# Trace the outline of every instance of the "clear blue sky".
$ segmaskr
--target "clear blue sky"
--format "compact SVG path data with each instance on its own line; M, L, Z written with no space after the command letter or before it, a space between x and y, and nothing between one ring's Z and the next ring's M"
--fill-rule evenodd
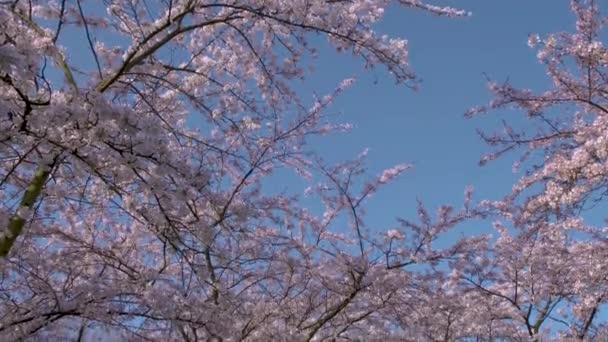
M541 34L574 29L574 17L569 10L569 1L542 0L482 1L465 0L461 1L444 1L439 3L469 10L473 16L457 19L450 19L395 7L378 27L379 32L409 39L411 65L422 81L420 89L416 92L399 85L382 68L372 72L362 71L362 62L348 55L338 55L326 46L316 64L316 71L299 88L306 99L313 91L322 94L330 91L341 79L355 75L358 80L355 86L343 94L330 109L340 113L339 121L351 122L355 129L350 133L335 137L326 137L315 142L315 147L329 161L338 161L353 158L366 147L370 148L368 161L372 175L399 162L413 163L415 168L392 185L379 192L367 205L367 221L370 227L387 229L394 225L396 216L414 218L416 208L415 201L418 197L434 209L439 204L461 205L465 186L472 185L476 188L476 198L498 199L509 192L513 183L519 177L511 171L513 158L498 160L483 167L477 166L481 155L489 150L476 133L477 128L500 129L500 113L470 120L464 118L463 113L470 107L487 103L490 98L483 73L498 81L503 81L508 77L513 84L533 89L545 89L549 84L543 68L536 60L536 52L527 46L528 33ZM515 117L519 114L512 111L504 113ZM288 186L274 183L278 187Z

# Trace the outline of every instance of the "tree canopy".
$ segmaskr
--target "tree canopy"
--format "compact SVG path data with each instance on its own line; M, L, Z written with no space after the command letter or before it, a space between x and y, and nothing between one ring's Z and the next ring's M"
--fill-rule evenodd
M556 338L597 339L608 334L604 305L608 303L607 230L587 223L584 212L603 201L608 189L608 50L602 42L605 20L596 1L571 0L577 30L528 38L553 85L541 93L489 80L493 102L467 111L469 117L506 109L525 115L526 125L521 129L506 121L499 132L480 132L493 151L481 160L488 163L508 152L520 151L523 176L503 199L474 201L472 189L467 188L460 208L444 205L433 215L419 202L416 219L399 218L394 227L377 228L367 222L364 208L369 198L411 167L401 163L371 177L364 153L334 165L325 162L308 142L313 137L348 131L350 126L332 121L327 109L355 80L345 78L333 91L309 101L300 97L293 83L306 77L319 57L319 36L338 51L357 56L367 68L384 68L400 86L415 87L418 80L409 65L407 40L375 32L386 11L410 10L448 17L469 16L467 11L414 0L158 0L58 0L0 1L0 337L4 340L137 340L200 341L333 341L352 340L421 341L538 341ZM292 170L310 185L303 194L267 192L263 184L281 169ZM437 242L457 225L493 221L492 234L468 235L446 244ZM71 59L74 47L62 44L66 32L76 29L85 32L79 47L89 60ZM312 198L321 209L309 207Z

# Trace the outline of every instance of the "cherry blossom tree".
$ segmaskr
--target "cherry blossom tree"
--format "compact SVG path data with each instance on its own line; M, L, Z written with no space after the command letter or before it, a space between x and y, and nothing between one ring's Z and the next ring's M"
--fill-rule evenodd
M599 239L578 240L570 237L572 231L585 228L580 219L565 219L554 223L509 229L497 221L495 227L499 237L495 243L488 244L485 254L471 255L454 263L450 281L456 287L455 293L467 293L470 306L470 314L479 327L488 327L492 329L484 334L490 340L500 332L512 339L542 341L544 336L580 339L601 338L605 332L605 318L600 317L601 306L606 303L606 279L608 272L604 264L596 261L605 257L605 249L605 240ZM473 329L476 324L469 324Z
M367 227L363 207L368 197L408 168L400 164L365 182L364 156L336 166L327 165L306 146L307 137L348 130L326 116L326 107L353 82L345 79L333 92L308 103L294 92L291 81L305 78L308 64L318 55L311 41L315 35L326 37L338 51L349 51L363 60L366 67L383 66L400 82L413 87L416 80L408 65L407 41L376 34L372 29L392 3L440 15L461 16L467 13L414 0L213 1L189 0L0 1L0 257L0 333L4 339L81 340L95 337L140 340L298 340L391 338L395 339L427 338L449 340L460 337L449 289L443 289L443 262L464 258L486 243L486 238L468 238L442 249L434 243L443 232L470 217L480 215L467 196L462 211L442 206L435 221L421 206L419 224L403 220L397 228L380 233ZM323 214L304 207L297 195L265 192L264 182L276 169L292 169L313 184L308 191L324 205ZM439 327L428 319L429 309L441 306ZM77 44L66 41L76 31L84 38ZM76 61L77 52L90 57Z
M350 78L339 83L333 92L308 101L293 90L294 81L304 79L319 54L314 46L322 36L338 51L359 56L366 68L385 67L397 82L414 88L416 79L408 64L407 41L375 33L374 26L393 5L448 16L466 16L466 12L413 0L225 1L184 0L24 1L0 1L0 337L9 340L80 340L101 339L198 341L259 340L541 341L547 339L597 340L608 333L604 307L608 304L607 229L590 224L587 216L600 210L607 190L606 90L608 51L601 42L605 20L596 1L571 1L577 32L528 37L550 79L552 88L540 93L490 81L495 98L488 106L472 109L469 115L513 107L530 119L526 126L505 122L502 132L481 135L496 150L481 161L487 162L515 149L525 150L516 166L527 171L504 200L476 205L468 188L461 210L442 205L434 216L420 203L417 220L398 219L394 227L379 230L367 224L365 205L371 196L410 168L401 163L370 178L365 155L330 166L306 144L309 137L349 131L326 113L333 101L355 81ZM270 192L265 185L279 169L292 170L310 185L303 194ZM495 220L493 234L440 241L455 225L491 215ZM303 205L317 199L320 209ZM77 34L83 39L77 43L68 41Z
M607 297L606 229L590 223L591 217L607 217L602 211L608 183L607 124L608 51L602 42L607 17L600 12L599 1L573 0L570 6L577 20L575 33L562 32L543 37L533 34L529 36L529 45L538 50L537 58L546 70L551 85L549 90L539 92L490 81L489 87L495 97L488 106L473 109L467 114L474 115L494 110L513 109L525 114L525 124L518 120L505 120L502 131L494 133L481 132L482 138L496 150L482 159L482 164L515 150L524 150L515 167L526 172L513 187L513 192L502 201L486 204L500 215L496 223L499 240L488 245L485 254L460 263L454 270L454 281L494 303L491 317L520 331L524 339L540 340L543 330L550 336L583 340L606 337L605 308Z
M601 40L601 34L606 18L600 14L598 4L594 1L572 1L572 9L577 19L577 32L554 34L542 39L537 35L529 35L529 46L538 47L538 59L545 68L552 83L551 89L539 94L527 89L519 89L507 84L490 83L490 89L496 96L490 105L470 110L469 115L486 111L490 109L515 108L522 110L531 122L521 131L505 122L504 131L493 134L482 133L484 141L498 148L495 152L485 157L483 163L519 147L527 149L518 165L530 161L531 169L514 187L512 197L526 197L527 201L523 208L522 221L536 214L542 216L549 212L563 215L576 214L602 200L606 190L605 162L606 158L604 117L606 113L606 57L608 53ZM543 189L536 192L537 186Z

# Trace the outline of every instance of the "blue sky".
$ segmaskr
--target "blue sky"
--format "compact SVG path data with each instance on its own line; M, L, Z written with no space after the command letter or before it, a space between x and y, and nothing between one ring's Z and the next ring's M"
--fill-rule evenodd
M513 84L533 89L545 89L549 84L543 68L536 60L536 52L527 46L528 33L542 34L574 29L574 17L569 10L569 1L542 0L482 1L465 0L461 1L445 1L440 3L472 11L472 17L454 19L433 16L422 12L395 7L378 27L378 32L409 39L411 66L423 82L417 92L399 85L381 68L371 72L362 71L362 62L348 55L335 53L328 47L321 49L320 58L315 63L316 71L298 88L305 99L315 92L322 94L329 92L342 79L356 75L357 83L336 101L331 110L340 114L337 120L353 123L354 129L351 133L318 139L313 146L329 161L338 161L353 158L365 148L370 148L368 161L372 175L397 163L405 162L414 164L414 169L380 192L367 204L367 220L370 228L387 229L394 225L396 216L412 218L415 214L417 197L433 209L442 204L461 205L465 186L472 185L476 188L475 198L498 199L509 192L519 175L512 172L512 158L501 159L482 167L478 166L479 158L490 149L477 137L476 128L499 129L501 119L507 116L516 122L521 122L522 114L514 111L493 114L468 120L462 114L470 107L487 103L490 99L483 73L498 81L510 80ZM280 188L287 184L275 184Z

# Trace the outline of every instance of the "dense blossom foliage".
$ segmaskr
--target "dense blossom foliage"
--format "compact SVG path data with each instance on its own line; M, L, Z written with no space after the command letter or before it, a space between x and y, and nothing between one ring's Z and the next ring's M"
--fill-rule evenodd
M434 224L425 215L421 226L403 221L403 227L379 236L365 226L363 205L368 196L406 170L405 164L390 168L371 181L356 184L365 173L363 157L337 166L327 166L306 147L307 137L349 129L326 118L325 109L353 80L344 80L333 93L315 99L310 105L296 96L289 82L302 78L317 53L310 40L325 36L338 51L348 51L362 58L366 67L385 66L398 82L415 85L408 63L407 41L375 34L373 26L393 2L380 0L332 1L240 1L166 0L155 3L133 0L14 1L0 2L0 204L0 255L0 333L7 341L25 338L40 340L90 339L239 340L318 340L326 338L408 337L434 332L411 330L428 319L425 313L410 308L430 308L441 276L432 266L445 258L468 253L463 242L439 251L432 243L438 234L475 213L467 209L455 214L445 207ZM325 209L322 214L303 208L295 195L266 193L262 182L280 168L291 168L314 184L308 194L318 197ZM399 0L400 6L450 16L466 15L462 11L430 5L417 0ZM77 31L85 38L76 45L69 41ZM415 264L419 270L404 271Z
M608 303L607 229L590 224L608 191L607 48L601 43L605 19L595 1L570 1L577 21L576 32L528 37L551 81L551 89L539 93L505 84L489 83L495 98L488 106L470 110L471 115L510 107L525 113L529 123L506 124L501 133L481 135L495 150L483 163L522 147L525 151L517 166L527 171L504 200L473 203L471 189L466 190L462 209L442 205L434 216L420 202L417 220L399 219L392 227L375 227L367 222L364 206L371 196L410 168L401 163L369 178L365 151L354 159L330 166L306 144L309 137L346 131L350 128L327 115L329 105L355 81L344 79L329 94L307 101L294 91L294 81L304 80L319 54L315 47L323 37L337 50L358 56L366 68L383 67L401 84L416 87L416 79L409 67L407 41L374 32L385 11L418 10L451 17L468 15L464 11L413 0L231 0L222 2L202 0L58 0L0 1L0 340L74 340L267 341L376 340L399 341L540 341L558 339L590 340L608 335L605 307ZM309 184L303 194L269 191L267 185L283 169L291 170ZM490 234L455 238L449 230L458 225L484 225L488 217L495 221Z
M499 239L487 248L487 254L474 260L462 261L454 275L465 287L469 287L495 303L492 312L493 319L507 321L529 339L539 340L544 332L551 337L569 338L577 340L605 339L608 332L605 309L608 299L606 256L607 231L598 221L606 219L603 202L608 189L607 101L608 87L608 51L602 42L604 26L608 18L600 12L599 1L571 1L571 9L576 19L575 33L563 32L542 37L533 33L528 40L530 47L538 50L537 57L546 70L552 88L540 92L492 82L489 86L495 97L489 105L472 109L468 114L473 115L493 110L514 109L525 114L524 120L505 119L502 131L490 134L481 132L483 139L497 150L482 159L482 164L511 151L523 148L524 152L515 165L515 169L524 169L525 173L513 187L513 192L502 201L486 204L500 216L496 223Z

